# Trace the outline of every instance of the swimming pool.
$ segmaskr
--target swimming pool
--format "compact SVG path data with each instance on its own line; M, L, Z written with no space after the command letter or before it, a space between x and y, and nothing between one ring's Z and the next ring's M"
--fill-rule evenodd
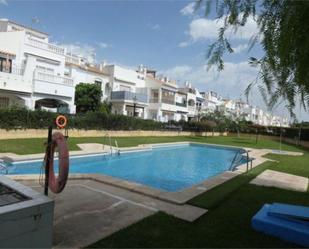
M234 158L241 149L206 145L188 144L173 146L154 146L152 150L146 151L137 151L129 153L123 153L119 156L96 155L70 158L70 173L81 173L102 174L134 182L138 183L162 190L173 192L182 190L219 174L229 169ZM26 162L20 162L12 163L8 168L8 174L39 174L42 165L42 161L30 161Z

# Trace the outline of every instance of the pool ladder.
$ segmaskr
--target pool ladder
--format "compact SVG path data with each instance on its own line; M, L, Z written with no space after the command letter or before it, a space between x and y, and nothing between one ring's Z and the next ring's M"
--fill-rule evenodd
M112 147L111 136L109 134L105 134L103 144L103 151L105 149L105 145L109 142L110 152L111 156L113 152Z
M231 164L229 169L230 171L234 171L235 169L238 165L243 157L244 157L243 154L246 153L246 172L248 172L249 170L249 160L250 162L250 170L252 169L252 160L250 160L249 155L249 154L248 150L243 149L238 151L237 152L234 157ZM236 157L239 156L239 158ZM239 160L236 160L237 159Z
M112 141L111 136L108 134L107 134L103 137L105 138L104 142L106 143L103 143L103 151L105 147L105 144L109 143L110 150L110 154L112 157L113 152ZM117 140L115 140L115 147L118 149L115 151L117 155L120 155L120 151L118 145Z
M117 153L118 156L120 156L120 151L117 140L115 140L115 146L117 149L116 153Z
M5 166L4 161L0 160L0 172L3 171L5 171L5 174L8 174L8 169L6 165Z

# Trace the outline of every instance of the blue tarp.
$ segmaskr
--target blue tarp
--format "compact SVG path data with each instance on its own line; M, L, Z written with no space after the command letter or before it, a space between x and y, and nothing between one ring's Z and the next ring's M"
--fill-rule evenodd
M276 203L274 204L265 204L262 208L252 219L252 227L256 230L264 233L270 235L278 237L283 240L297 244L305 247L309 247L309 207L306 207Z

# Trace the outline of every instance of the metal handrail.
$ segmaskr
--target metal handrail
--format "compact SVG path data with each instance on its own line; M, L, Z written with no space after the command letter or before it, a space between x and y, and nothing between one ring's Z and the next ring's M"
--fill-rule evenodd
M0 170L5 170L5 174L8 174L8 169L6 165L1 162L0 163Z
M230 166L229 170L232 171L233 171L233 166L237 156L239 154L240 150L238 150L233 159Z
M117 149L117 154L119 157L120 153L120 152L117 140L115 140L115 146Z
M233 167L236 161L237 156L246 153L246 172L248 172L249 170L249 160L250 162L250 170L252 169L252 161L250 159L248 150L238 150L233 159L229 170L232 171L234 171L235 167Z
M105 134L104 139L105 137L105 142L107 142L108 137L109 139L110 152L111 156L113 152L112 150L112 146L111 137L109 134ZM105 144L104 142L103 145L103 149L104 151Z
M234 171L235 167L234 166L236 162L237 156L240 155L241 155L240 161L242 158L242 154L247 151L243 150L238 150L234 157L230 166L230 171Z

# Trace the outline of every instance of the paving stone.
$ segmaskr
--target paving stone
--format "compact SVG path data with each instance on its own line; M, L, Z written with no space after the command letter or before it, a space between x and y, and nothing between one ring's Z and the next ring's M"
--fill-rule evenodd
M302 192L306 192L308 187L308 178L294 175L276 171L270 170L265 170L264 172L259 175L249 183L261 186L274 187L284 189L298 191Z

